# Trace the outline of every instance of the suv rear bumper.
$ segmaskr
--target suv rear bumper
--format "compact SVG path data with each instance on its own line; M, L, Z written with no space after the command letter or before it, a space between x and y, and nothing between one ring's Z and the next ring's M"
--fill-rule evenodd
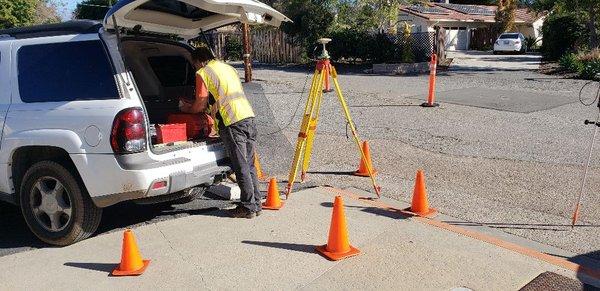
M224 175L230 171L228 160L221 151L213 152L196 152L190 155L185 155L191 158L178 158L150 163L146 163L144 167L125 168L131 165L121 163L117 157L104 155L72 155L73 160L80 170L81 176L94 204L99 207L107 207L123 201L160 196L174 193L189 188L201 185L212 185L216 176ZM81 168L78 164L78 159L85 159L87 164Z
M102 208L110 206L123 201L155 197L175 193L182 190L201 185L209 185L213 184L215 177L226 174L231 168L227 166L221 166L216 163L209 165L205 165L196 168L190 172L183 171L172 173L167 177L152 179L148 176L138 179L141 185L149 185L146 189L134 191L91 197L95 205ZM157 189L153 189L153 185L164 182L167 184Z

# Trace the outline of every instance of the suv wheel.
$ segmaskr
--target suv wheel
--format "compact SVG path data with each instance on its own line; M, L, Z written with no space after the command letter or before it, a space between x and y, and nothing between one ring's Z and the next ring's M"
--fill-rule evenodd
M52 245L65 246L90 237L96 230L100 221L102 209L96 207L89 197L85 189L72 173L60 164L49 161L43 161L33 165L25 174L21 187L20 198L21 209L26 222L33 233L41 240Z

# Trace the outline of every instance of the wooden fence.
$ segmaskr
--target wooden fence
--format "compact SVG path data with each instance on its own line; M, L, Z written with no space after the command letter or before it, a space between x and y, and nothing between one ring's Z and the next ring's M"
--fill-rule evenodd
M291 44L290 38L286 34L279 30L260 30L252 31L251 29L252 60L262 63L299 63L302 61L301 56L302 52L301 48L295 45ZM237 43L241 44L241 32L215 32L208 35L213 49L217 57L221 59L235 59L238 57L231 54L233 53L226 50L238 46L232 46L231 43Z

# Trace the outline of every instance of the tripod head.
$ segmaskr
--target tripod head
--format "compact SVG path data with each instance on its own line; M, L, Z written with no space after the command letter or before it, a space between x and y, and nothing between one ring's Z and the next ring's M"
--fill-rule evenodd
M319 59L330 59L330 56L326 48L326 44L327 44L333 40L329 38L321 38L316 41L321 44L322 44L323 48L323 50L320 56L319 55Z

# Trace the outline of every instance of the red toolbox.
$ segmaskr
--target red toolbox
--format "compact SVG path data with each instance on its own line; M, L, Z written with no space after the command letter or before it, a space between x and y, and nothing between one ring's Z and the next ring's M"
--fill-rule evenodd
M174 142L183 141L187 141L186 124L180 123L173 124L157 124L156 126L157 142L158 144Z
M208 114L204 113L197 114L177 113L172 113L167 116L168 123L177 124L185 124L186 126L187 138L192 139L208 137L212 131L214 125L214 121Z

